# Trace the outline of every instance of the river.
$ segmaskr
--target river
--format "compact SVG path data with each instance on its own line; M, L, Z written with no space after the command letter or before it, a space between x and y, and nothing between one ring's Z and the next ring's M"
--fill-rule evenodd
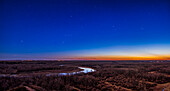
M73 75L81 73L86 73L93 72L97 71L91 68L85 67L78 67L78 68L83 70L76 72L60 73L49 73L45 75L48 76L52 76L57 75L61 76L66 75ZM0 77L31 77L29 76L23 76L15 74L0 74ZM63 65L62 64L62 66L63 66Z
M78 68L83 70L81 71L76 72L62 73L52 73L46 74L46 76L57 75L61 75L59 76L66 75L73 75L81 73L86 73L93 72L97 71L91 68L85 67L79 67Z

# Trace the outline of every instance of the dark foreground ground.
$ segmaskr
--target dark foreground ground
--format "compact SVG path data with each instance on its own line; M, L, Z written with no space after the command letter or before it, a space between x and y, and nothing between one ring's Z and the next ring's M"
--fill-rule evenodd
M138 62L138 61L126 61L121 62L117 61L66 61L1 61L0 64L0 74L10 75L14 74L16 75L15 77L7 76L0 76L0 91L4 91L8 90L13 91L84 91L120 91L162 91L164 88L164 91L170 91L170 62L162 61L152 61L148 62L142 61ZM45 76L45 74L50 73L55 73L68 72L79 71L78 66L90 67L95 69L97 71L85 74L84 73L68 76Z

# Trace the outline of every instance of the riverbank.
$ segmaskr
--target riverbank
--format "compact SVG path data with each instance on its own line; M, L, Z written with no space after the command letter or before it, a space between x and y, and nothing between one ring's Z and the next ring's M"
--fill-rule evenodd
M73 75L81 73L95 72L95 70L91 68L87 67L77 67L78 69L73 70L69 71L69 69L67 70L47 70L43 72L44 71L32 73L29 73L25 74L27 73L21 74L0 74L0 77L29 77L39 75L53 76L56 75L60 76L65 75ZM59 65L60 67L64 67L66 65Z

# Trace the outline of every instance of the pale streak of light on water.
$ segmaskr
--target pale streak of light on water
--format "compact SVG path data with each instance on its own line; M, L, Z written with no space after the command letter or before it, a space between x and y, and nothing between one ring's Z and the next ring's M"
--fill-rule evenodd
M59 76L66 75L73 75L77 74L82 73L95 72L95 70L91 68L83 67L79 67L78 68L83 70L81 71L76 72L64 73L51 73L46 75L46 76L57 75L61 75Z
M76 72L64 73L52 73L46 74L46 76L59 75L59 76L68 75L73 75L77 74L82 73L94 72L97 71L91 68L83 67L79 67L78 68L83 70L81 71ZM9 75L11 74L0 74L0 77L31 77L29 76L20 76L15 74ZM59 66L63 66L65 65L61 65Z

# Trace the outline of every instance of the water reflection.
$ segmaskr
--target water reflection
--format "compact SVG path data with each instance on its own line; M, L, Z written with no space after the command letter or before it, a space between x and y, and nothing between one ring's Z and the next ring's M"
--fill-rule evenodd
M76 72L64 73L51 73L46 75L46 76L57 75L61 75L59 76L66 75L73 75L77 74L82 73L94 72L95 70L91 68L83 67L79 67L78 68L83 70L81 71Z
M83 67L78 67L78 68L83 70L81 71L76 72L64 73L52 73L46 74L46 76L57 75L61 76L64 75L73 75L77 74L82 73L94 72L95 70L91 68ZM0 74L0 77L31 77L29 76L23 76L15 74ZM59 66L63 66L65 65L61 65Z

